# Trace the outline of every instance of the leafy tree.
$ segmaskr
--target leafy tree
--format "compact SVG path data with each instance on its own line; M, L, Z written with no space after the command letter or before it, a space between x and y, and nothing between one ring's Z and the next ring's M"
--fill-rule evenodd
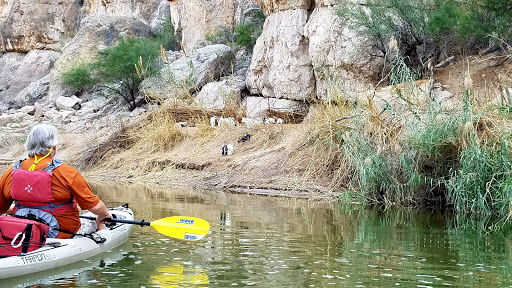
M155 59L160 55L159 47L160 43L154 39L139 39L131 37L120 39L117 45L104 49L98 53L98 59L88 65L82 65L71 69L63 74L63 79L65 83L79 90L82 90L93 86L98 85L125 99L131 110L135 109L135 101L137 96L139 84L145 79L138 74L137 69L144 70L144 75L150 75L158 73ZM141 64L144 65L141 69Z
M392 37L397 40L400 56L404 57L407 65L421 72L427 72L437 59L445 58L449 54L456 53L468 49L472 50L489 44L489 40L494 39L495 43L507 44L512 41L512 2L508 0L368 0L364 6L358 3L344 3L337 12L339 16L349 21L353 28L363 32L372 42L375 49L380 52L375 56L382 56L389 62L393 63L396 58L388 43Z
M493 38L508 42L512 41L512 3L508 0L471 0L467 1L455 0L446 0L442 1L438 0L439 10L433 12L428 23L428 30L435 36L443 36L449 33L454 33L460 41L479 40L482 44Z

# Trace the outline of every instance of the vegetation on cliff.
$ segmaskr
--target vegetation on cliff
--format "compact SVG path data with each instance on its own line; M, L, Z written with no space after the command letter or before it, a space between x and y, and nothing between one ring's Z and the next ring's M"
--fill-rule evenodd
M370 0L364 5L349 3L342 5L338 12L339 16L349 21L353 28L366 34L372 42L374 48L378 51L378 55L385 58L389 63L394 63L397 53L405 59L408 66L417 70L422 73L429 72L438 63L453 55L469 55L482 48L486 48L490 51L500 49L505 52L512 40L512 7L509 0L473 0L467 1L449 0Z
M95 87L105 89L111 95L124 98L131 111L136 108L136 100L138 95L140 83L147 77L156 75L159 71L158 62L157 60L160 55L160 46L164 49L177 49L177 40L172 24L166 23L158 34L150 38L137 38L131 37L121 38L116 45L106 48L98 52L97 60L88 63L78 62L77 65L62 74L62 78L64 82L81 93L88 89Z

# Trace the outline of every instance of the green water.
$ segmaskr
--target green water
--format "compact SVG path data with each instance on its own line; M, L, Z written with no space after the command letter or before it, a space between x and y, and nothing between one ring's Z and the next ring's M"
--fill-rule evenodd
M167 238L149 227L135 227L128 243L104 256L56 270L53 277L26 280L40 283L29 287L292 287L507 287L512 285L511 259L512 255L511 230L505 227L498 232L488 233L479 228L489 224L487 219L456 218L439 212L399 211L382 211L340 206L336 203L228 194L220 192L206 192L126 187L113 187L95 184L93 188L109 206L129 202L138 220L151 220L176 215L185 215L203 218L211 224L210 234L199 242L184 242Z

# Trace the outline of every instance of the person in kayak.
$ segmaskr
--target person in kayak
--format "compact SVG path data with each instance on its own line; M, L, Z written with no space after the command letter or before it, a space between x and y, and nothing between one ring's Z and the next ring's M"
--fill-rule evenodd
M0 181L0 213L6 213L12 209L15 215L24 216L30 216L42 219L53 229L53 235L49 233L48 237L70 238L75 234L88 234L105 228L105 224L101 220L112 217L107 208L98 196L94 194L83 176L73 167L54 158L57 151L58 139L58 132L54 126L47 124L38 124L32 128L27 137L25 145L29 158L17 162L2 174ZM96 215L96 222L85 219L80 220L78 206L83 210L88 210Z

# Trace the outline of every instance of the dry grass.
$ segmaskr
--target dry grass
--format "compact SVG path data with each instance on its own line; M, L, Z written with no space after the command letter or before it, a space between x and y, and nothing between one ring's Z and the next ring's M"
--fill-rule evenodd
M166 151L172 148L185 139L186 135L184 135L176 124L176 114L173 110L165 109L159 109L152 113L152 119L141 124L140 128L133 130L129 132L129 137L134 139L134 144L131 148L136 153L140 153L144 151L151 153L162 151Z
M334 102L314 105L311 109L300 140L295 145L296 147L290 155L287 165L289 173L297 175L299 182L323 182L330 190L345 186L349 177L351 170L344 155L342 147L346 133L352 129L351 119L357 111L347 103L341 100Z

